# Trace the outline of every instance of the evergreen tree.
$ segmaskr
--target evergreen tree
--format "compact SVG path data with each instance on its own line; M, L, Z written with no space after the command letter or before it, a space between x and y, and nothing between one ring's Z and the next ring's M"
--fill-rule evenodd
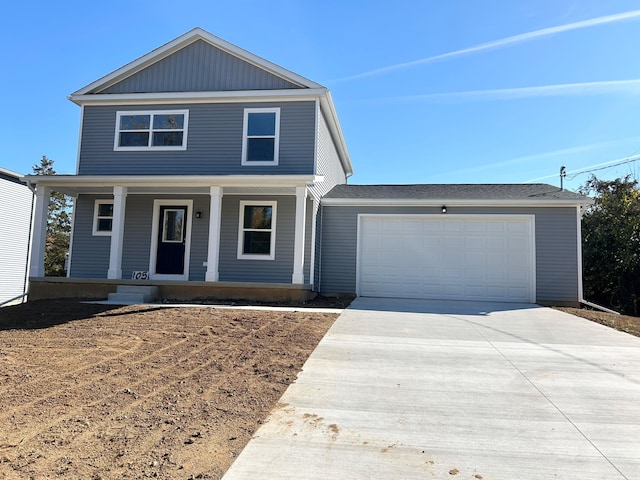
M45 255L44 262L45 276L66 276L65 264L69 248L71 227L70 215L71 197L62 193L52 191L50 197L48 210ZM43 155L39 164L33 165L33 170L36 175L55 175L55 171L53 167L54 160L50 159Z

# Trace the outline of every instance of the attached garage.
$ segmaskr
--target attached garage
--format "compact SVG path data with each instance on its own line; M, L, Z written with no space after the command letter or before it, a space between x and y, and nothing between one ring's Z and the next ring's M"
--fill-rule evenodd
M352 293L362 296L536 303L562 305L577 305L582 297L580 219L582 207L592 201L587 197L546 184L480 184L474 185L422 184L418 185L337 185L322 199L319 225L320 251L316 282L317 289L324 295Z
M363 296L464 300L482 300L516 302L535 302L535 250L533 216L433 215L360 215L358 233L357 294Z

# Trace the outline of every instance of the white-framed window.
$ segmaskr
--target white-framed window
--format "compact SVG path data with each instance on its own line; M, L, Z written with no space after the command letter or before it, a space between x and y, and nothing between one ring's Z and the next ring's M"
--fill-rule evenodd
M238 259L273 260L275 255L276 211L277 202L273 201L241 201L240 204L238 250Z
M273 108L245 108L244 113L243 134L242 157L242 165L278 165L279 147L280 115L280 108L275 107Z
M114 144L114 150L128 151L145 150L151 149L156 150L186 150L189 110L163 110L161 111L117 111L116 116L116 128Z
M112 231L113 217L113 207L114 203L113 200L95 200L93 226L93 236L110 236Z

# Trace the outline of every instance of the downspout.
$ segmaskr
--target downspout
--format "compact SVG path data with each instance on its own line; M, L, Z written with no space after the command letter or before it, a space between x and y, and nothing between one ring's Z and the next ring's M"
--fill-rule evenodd
M321 198L320 200L320 206L319 204L320 216L319 228L318 241L316 247L318 250L318 274L317 291L321 296L322 262L322 247L323 229L322 231L324 212L324 206Z
M26 181L26 185L32 193L31 205L30 212L30 217L27 248L26 255L27 260L25 268L23 287L22 303L24 303L24 299L28 294L28 287L29 269L31 258L31 240L33 228L33 221L35 201L35 189L32 185L30 181Z
M582 236L581 232L582 224L582 218L581 209L582 205L578 205L576 208L577 214L577 234L578 256L578 289L579 303L604 312L618 315L620 313L605 307L588 301L584 299L583 282L582 248Z

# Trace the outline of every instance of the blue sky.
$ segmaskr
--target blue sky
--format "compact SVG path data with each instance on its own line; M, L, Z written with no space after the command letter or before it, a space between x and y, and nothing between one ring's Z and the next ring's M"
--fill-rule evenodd
M575 189L585 182L591 169L602 179L640 172L640 119L640 4L635 0L451 0L251 1L215 1L117 0L95 4L74 1L40 2L6 2L0 22L0 51L4 67L0 72L0 94L4 110L0 126L7 141L0 156L0 167L28 174L43 154L54 159L57 173L75 173L80 109L66 99L69 94L197 26L258 55L330 88L356 172L349 183L511 183L538 181L557 184L560 165L568 168L567 186Z

